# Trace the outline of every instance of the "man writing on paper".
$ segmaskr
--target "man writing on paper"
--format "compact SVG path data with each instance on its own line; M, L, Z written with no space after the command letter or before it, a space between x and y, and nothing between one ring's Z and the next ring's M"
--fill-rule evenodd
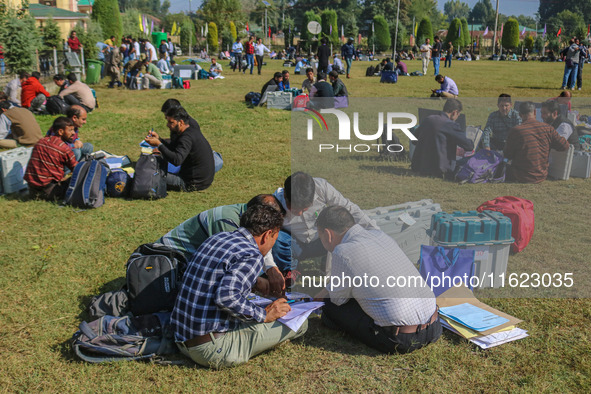
M320 239L325 248L332 253L332 266L330 276L339 278L350 277L352 281L343 280L333 287L333 280L318 297L330 296L325 301L321 321L330 328L342 330L361 341L368 346L385 353L408 353L437 341L441 334L442 330L438 315L434 293L426 284L419 273L394 240L380 230L367 230L356 224L354 218L344 206L329 206L318 215L317 226ZM380 284L355 286L353 280L357 277L379 278ZM405 278L407 284L394 286L385 283L386 278Z
M176 343L182 353L200 365L213 368L231 367L247 362L250 358L287 340L299 337L307 331L306 321L296 333L276 320L291 310L285 298L279 298L264 309L254 304L246 298L254 288L265 291L269 283L258 275L263 268L263 256L270 251L277 238L283 219L281 212L269 206L257 205L247 209L240 219L240 228L233 232L224 232L216 234L203 243L189 263L171 317L171 324L174 330Z

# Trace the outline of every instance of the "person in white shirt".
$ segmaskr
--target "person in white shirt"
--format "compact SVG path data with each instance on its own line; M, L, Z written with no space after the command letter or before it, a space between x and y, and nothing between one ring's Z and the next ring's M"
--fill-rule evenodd
M169 60L172 62L174 60L175 50L174 44L172 42L170 38L168 38L168 50Z
M19 105L20 107L20 101L18 98L18 92L21 87L21 80L20 76L13 79L8 83L4 89L4 94L5 92L7 96L9 101L14 105ZM24 76L24 73L20 73L23 74Z
M262 43L262 39L258 37L257 42L254 46L254 51L256 58L257 63L258 75L261 75L261 72L263 61L264 52L270 53L270 50L263 44Z
M141 52L140 51L140 46L139 42L135 39L133 39L133 43L134 53L133 52L134 58L135 60L139 60Z
M171 74L170 67L169 69L168 63L166 59L166 54L162 54L160 55L160 59L157 63L157 66L161 73L164 74Z
M150 62L157 62L158 60L157 52L155 48L148 40L144 40L145 42L145 47L147 58L148 58Z
M234 59L234 64L233 62L232 68L233 72L235 72L237 67L239 72L240 72L242 59L243 46L240 40L241 39L237 37L235 43L233 43L232 48L232 55Z
M333 63L332 70L336 71L341 74L342 73L344 73L344 70L343 65L338 53L335 53Z
M344 278L338 282L331 280L317 297L326 297L322 315L322 322L330 328L341 330L358 339L368 346L385 353L409 353L438 340L442 332L434 293L425 282L415 267L393 239L380 230L366 229L359 225L345 206L328 206L321 211L316 222L320 239L325 248L332 254L331 278ZM390 284L390 278L395 279L396 285Z
M422 67L423 75L427 75L427 73L429 62L431 57L431 53L432 47L430 44L430 39L426 38L425 42L422 46L421 44L420 50L422 62Z

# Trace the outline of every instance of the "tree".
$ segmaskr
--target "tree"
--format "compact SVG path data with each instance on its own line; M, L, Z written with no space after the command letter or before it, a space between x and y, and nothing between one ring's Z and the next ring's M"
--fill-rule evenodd
M468 46L472 43L470 32L467 21L464 17L460 19L462 25L461 32L461 38L463 45L464 46Z
M228 26L230 21L233 21L235 24L244 21L244 15L242 11L242 6L239 0L205 0L202 4L199 14L205 22L214 22L217 27Z
M433 32L431 23L429 19L427 18L423 18L420 22L418 26L417 33L417 43L418 45L423 44L427 37L428 38L432 41L430 42L433 43Z
M566 10L565 10L548 19L547 26L548 35L555 35L560 28L562 28L561 36L569 38L573 36L582 37L586 36L585 22L582 16L576 13Z
M117 41L121 39L123 31L122 26L121 16L117 0L95 0L92 15L93 20L98 21L102 29L105 39L115 35Z
M218 48L218 30L217 25L213 22L209 22L208 27L207 41L208 43L210 52L214 53L217 52Z
M76 26L73 30L77 32L77 35L80 41L84 48L85 59L92 59L97 60L98 54L98 48L96 47L96 43L103 40L104 34L101 27L99 23L98 23L91 20L86 22L86 28L80 23L76 25Z
M330 43L335 46L339 46L339 39L337 19L337 13L333 10L324 10L321 15L321 19L322 33L323 37L327 37Z
M455 49L459 51L463 45L460 28L462 24L460 18L454 18L450 24L448 29L448 33L445 41L452 42Z
M528 51L532 52L534 45L534 38L530 35L529 35L523 40L523 44Z
M403 24L401 23L398 24L398 33L396 38L395 32L396 34L396 24L394 23L390 25L390 34L392 45L393 47L395 38L397 39L396 44L396 51L403 50L404 46L409 44L409 36L407 31Z
M388 50L391 45L391 40L389 28L388 23L385 18L381 15L377 15L373 18L375 33L375 37L373 37L377 51L383 52Z
M474 6L471 11L469 15L469 19L474 22L486 25L492 25L490 29L494 29L495 12L492 5L490 0L479 0Z
M502 45L504 48L511 49L518 47L519 43L519 25L517 19L511 18L504 24L504 28L502 38Z
M2 28L0 31L0 40L3 44L4 50L4 58L6 66L12 73L17 74L23 71L29 71L34 68L36 63L35 52L41 42L38 31L34 26L35 20L31 17L25 14L22 18L18 18L15 14L10 14L4 18Z
M136 9L132 9L128 8L122 16L122 25L123 35L127 36L130 35L136 38L143 37L147 37L147 34L142 31L139 26L139 22L140 12Z
M467 18L470 13L470 7L465 3L458 0L449 0L444 5L444 13L447 18L447 22L451 22L454 18Z
M58 25L53 19L54 18L49 18L45 23L42 29L41 36L42 34L42 44L43 42L42 50L47 51L52 51L53 47L60 49L62 43L61 36L61 32Z
M301 39L306 42L304 43L305 48L311 50L312 44L313 39L315 36L309 32L307 26L309 22L314 21L321 23L321 17L313 11L306 11L304 15L303 22L301 28Z
M230 21L229 24L229 28L232 40L232 42L234 42L236 41L238 36L236 26L233 21Z
M540 21L543 22L549 21L552 17L557 15L566 10L584 17L587 21L591 15L591 0L563 0L559 1L551 0L540 0L538 12L540 17Z

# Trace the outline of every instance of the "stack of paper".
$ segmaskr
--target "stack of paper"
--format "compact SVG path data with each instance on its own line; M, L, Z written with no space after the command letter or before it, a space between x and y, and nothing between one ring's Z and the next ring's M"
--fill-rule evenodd
M290 303L291 311L281 318L277 320L295 332L299 330L311 313L321 308L325 304L322 302L313 302L311 297L306 294L305 293L293 293L286 293L286 297ZM267 298L252 293L246 298L254 304L263 307L265 307L273 302L271 299Z
M527 337L527 331L515 326L523 321L495 309L477 300L469 289L464 286L449 289L437 298L442 326L485 349Z

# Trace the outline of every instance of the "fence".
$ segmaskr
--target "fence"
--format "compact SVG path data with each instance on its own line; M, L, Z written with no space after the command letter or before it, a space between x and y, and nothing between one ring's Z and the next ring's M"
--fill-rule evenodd
M83 48L81 48L81 52L77 55L78 63L75 63L75 59L72 58L73 51L57 50L55 47L53 50L41 51L36 51L35 57L36 62L29 72L33 71L37 71L41 73L42 77L49 77L58 74L66 74L70 72L75 72L79 77L86 74L84 55ZM14 73L7 67L4 75L0 76L0 85L3 86L10 81L14 77Z

